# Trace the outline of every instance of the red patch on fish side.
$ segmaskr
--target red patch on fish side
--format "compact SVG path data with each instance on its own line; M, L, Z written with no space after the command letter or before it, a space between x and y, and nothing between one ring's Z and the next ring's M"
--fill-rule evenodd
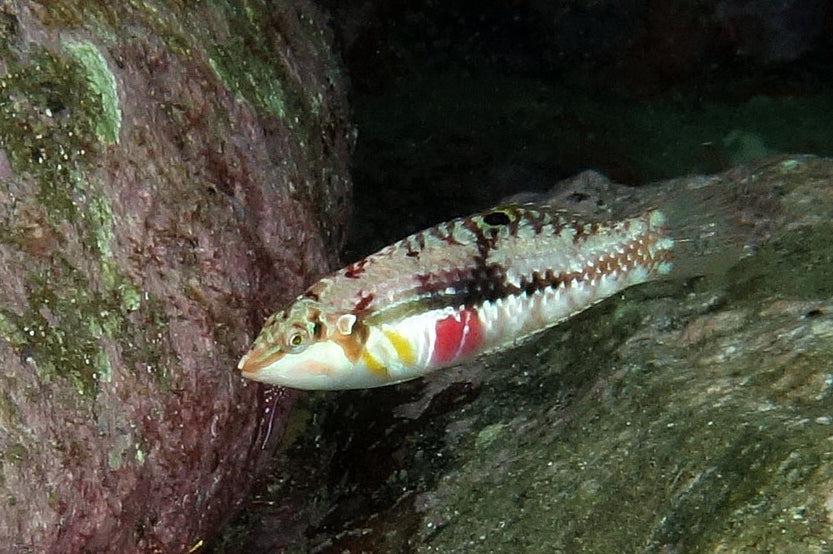
M432 363L436 365L445 365L467 357L476 352L478 348L482 343L483 337L481 325L475 309L471 308L462 309L458 314L449 316L436 322L435 330L436 338L432 355Z

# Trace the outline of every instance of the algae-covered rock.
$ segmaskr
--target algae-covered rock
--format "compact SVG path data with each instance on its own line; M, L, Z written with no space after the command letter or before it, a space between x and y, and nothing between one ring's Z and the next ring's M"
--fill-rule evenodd
M265 527L252 504L249 517L254 551L269 551L264 545L294 545L295 551L517 552L817 552L830 550L833 539L833 290L829 277L833 271L833 160L805 157L779 157L712 177L687 177L643 190L625 189L590 173L559 186L550 198L595 207L610 206L688 185L764 191L771 204L749 205L748 218L769 240L723 275L642 285L616 296L514 350L394 388L309 396L300 415L314 413L302 437L280 454L281 476L256 489L273 517L293 506L296 521ZM292 500L300 489L305 501Z
M242 382L234 366L265 315L331 265L342 242L349 190L347 157L351 142L339 70L330 52L324 16L305 0L274 3L231 1L204 3L5 2L0 9L0 360L0 550L17 552L184 551L201 543L239 502L270 449L262 447L260 387ZM270 408L272 437L279 437L293 396L287 393Z

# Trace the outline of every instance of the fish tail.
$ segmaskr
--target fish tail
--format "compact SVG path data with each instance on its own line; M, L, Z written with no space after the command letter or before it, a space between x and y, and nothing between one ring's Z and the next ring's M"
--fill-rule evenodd
M674 262L669 276L686 278L724 273L741 259L754 253L759 245L767 241L783 222L784 213L777 195L771 190L753 183L742 185L729 185L714 179L697 182L674 182L664 185L654 193L652 204L664 214L669 233L674 242Z

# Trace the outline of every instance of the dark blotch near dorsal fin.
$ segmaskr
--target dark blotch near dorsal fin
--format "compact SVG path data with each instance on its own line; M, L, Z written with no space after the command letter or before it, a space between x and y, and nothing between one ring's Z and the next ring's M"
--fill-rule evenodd
M483 222L491 226L498 226L505 225L509 224L511 220L508 215L504 212L500 211L496 211L487 214L483 216Z

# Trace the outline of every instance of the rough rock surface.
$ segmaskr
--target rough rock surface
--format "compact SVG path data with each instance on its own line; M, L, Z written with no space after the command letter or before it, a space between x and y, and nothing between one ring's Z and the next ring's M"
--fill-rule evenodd
M346 166L353 135L347 123L340 72L330 52L325 17L306 0L273 3L228 1L206 3L174 2L102 3L10 1L0 3L0 355L0 550L18 552L185 552L213 532L247 492L249 481L270 452L258 435L263 410L260 387L242 382L234 367L266 314L332 265L343 240L350 185ZM271 436L279 437L293 394L279 397Z
M659 188L705 183L742 190L753 187L772 192L772 212L750 210L752 220L774 236L722 276L646 284L616 296L515 350L392 388L306 395L290 427L298 438L278 456L279 474L262 484L231 545L249 544L252 552L268 552L279 546L295 552L625 552L756 551L827 552L833 544L833 435L832 298L833 246L833 160L808 157L779 157L712 177L682 178ZM589 173L558 186L552 197L593 209L629 201L625 189ZM654 193L631 189L633 197Z

